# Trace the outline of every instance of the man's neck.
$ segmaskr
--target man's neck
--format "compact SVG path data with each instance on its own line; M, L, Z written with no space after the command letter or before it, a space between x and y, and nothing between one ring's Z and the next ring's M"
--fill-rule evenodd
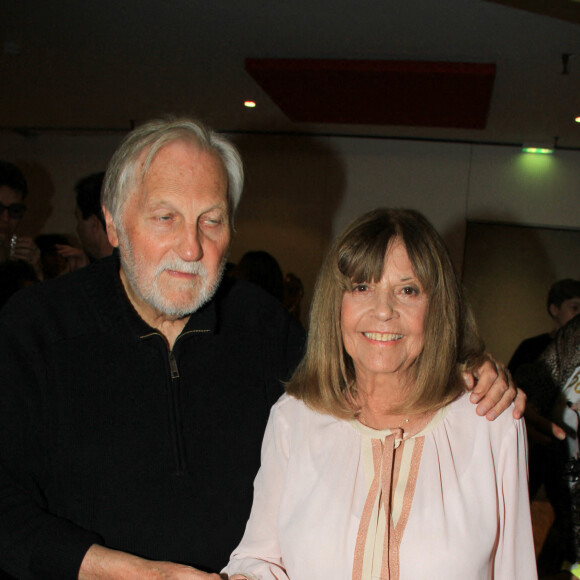
M129 300L139 315L148 325L157 330L163 335L167 342L169 350L172 349L178 336L185 327L189 319L189 316L181 318L173 318L157 311L151 307L143 303L136 295L122 268L120 270L120 278L126 294Z
M169 349L172 350L176 340L186 325L189 319L190 316L172 321L166 320L154 326L166 339Z

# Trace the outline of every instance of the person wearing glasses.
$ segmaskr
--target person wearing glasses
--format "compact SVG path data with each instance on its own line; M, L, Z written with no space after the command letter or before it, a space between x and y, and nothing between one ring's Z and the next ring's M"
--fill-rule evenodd
M18 227L24 215L26 208L24 201L28 191L27 183L22 173L14 164L0 160L0 264L12 260L21 260L31 265L41 280L42 278L42 269L40 259L40 252L32 238L18 235Z

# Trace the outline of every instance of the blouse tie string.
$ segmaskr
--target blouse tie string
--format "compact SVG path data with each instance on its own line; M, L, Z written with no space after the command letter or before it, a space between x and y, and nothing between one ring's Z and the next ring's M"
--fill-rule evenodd
M395 450L399 447L403 440L403 432L401 428L391 430L383 439L372 439L372 448L374 475L364 507L359 526L355 548L353 571L352 580L392 580L389 559L392 528L391 505L393 478L393 470Z

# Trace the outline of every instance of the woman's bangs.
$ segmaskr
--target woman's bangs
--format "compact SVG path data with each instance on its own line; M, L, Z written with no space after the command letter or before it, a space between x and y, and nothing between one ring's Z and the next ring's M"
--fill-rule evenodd
M383 236L373 239L370 244L363 242L347 248L341 253L338 264L339 272L352 283L375 282L381 279L382 275L385 255L389 240L381 239Z

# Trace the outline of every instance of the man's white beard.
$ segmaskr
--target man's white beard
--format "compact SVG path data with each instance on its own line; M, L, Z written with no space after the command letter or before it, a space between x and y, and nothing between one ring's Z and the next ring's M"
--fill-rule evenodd
M187 262L177 256L165 258L157 267L151 280L144 277L146 269L141 267L142 258L136 258L124 229L118 227L119 248L121 259L121 267L132 288L142 301L155 310L171 318L179 319L194 313L212 298L223 276L226 263L226 255L221 261L216 279L212 281L208 279L208 272L201 262ZM159 279L164 270L172 270L196 275L195 283L196 291L190 301L184 304L174 304L164 294L159 283Z

